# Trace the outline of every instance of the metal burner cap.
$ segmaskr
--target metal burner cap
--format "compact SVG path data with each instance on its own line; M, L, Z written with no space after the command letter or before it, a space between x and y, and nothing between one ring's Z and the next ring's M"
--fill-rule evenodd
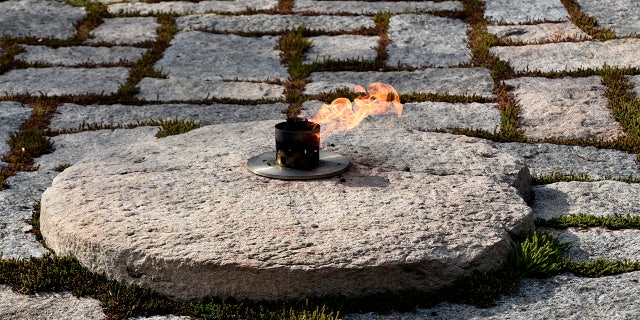
M337 175L346 171L349 164L348 158L332 152L321 150L319 154L319 165L313 169L305 170L294 169L280 166L276 163L276 151L271 151L258 155L248 160L247 166L250 171L258 175L271 178L286 180L306 180L326 178Z

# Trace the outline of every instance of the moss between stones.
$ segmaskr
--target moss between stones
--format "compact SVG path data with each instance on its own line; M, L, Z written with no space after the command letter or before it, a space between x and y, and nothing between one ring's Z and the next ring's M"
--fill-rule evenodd
M544 219L536 219L535 223L537 227L561 229L565 229L571 227L580 228L603 227L611 230L630 229L640 229L640 216L622 215L618 214L611 216L598 216L587 214L580 213L576 214L571 214L553 218L548 220Z

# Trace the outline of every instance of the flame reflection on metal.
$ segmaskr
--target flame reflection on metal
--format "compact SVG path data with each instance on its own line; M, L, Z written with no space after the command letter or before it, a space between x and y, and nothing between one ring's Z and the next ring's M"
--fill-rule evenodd
M314 168L306 170L295 169L279 166L276 161L276 153L272 151L255 156L248 160L247 166L250 171L258 175L271 178L286 180L306 180L326 178L337 175L346 171L349 164L348 158L332 152L320 150L319 165Z

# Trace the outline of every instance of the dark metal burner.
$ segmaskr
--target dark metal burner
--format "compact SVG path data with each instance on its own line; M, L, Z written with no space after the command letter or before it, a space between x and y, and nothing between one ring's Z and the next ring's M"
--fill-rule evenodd
M347 169L349 162L345 157L328 151L320 151L320 125L314 122L310 122L306 118L294 117L275 125L276 152L267 152L249 159L247 163L248 169L258 175L272 178L288 180L302 180L326 178L342 173Z

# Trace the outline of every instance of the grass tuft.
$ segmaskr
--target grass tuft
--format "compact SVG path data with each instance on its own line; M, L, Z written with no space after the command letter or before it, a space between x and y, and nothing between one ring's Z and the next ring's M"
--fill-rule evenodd
M172 135L176 135L188 132L195 129L200 128L200 123L190 120L178 120L177 118L173 120L162 120L158 122L161 127L161 129L156 135L157 138L161 138L166 137Z
M630 214L624 215L618 214L611 216L596 216L588 214L578 213L580 214L573 214L565 215L546 220L538 218L535 222L537 227L547 228L564 229L572 227L581 228L585 228L600 227L612 230L627 229L640 229L640 216L631 216Z

